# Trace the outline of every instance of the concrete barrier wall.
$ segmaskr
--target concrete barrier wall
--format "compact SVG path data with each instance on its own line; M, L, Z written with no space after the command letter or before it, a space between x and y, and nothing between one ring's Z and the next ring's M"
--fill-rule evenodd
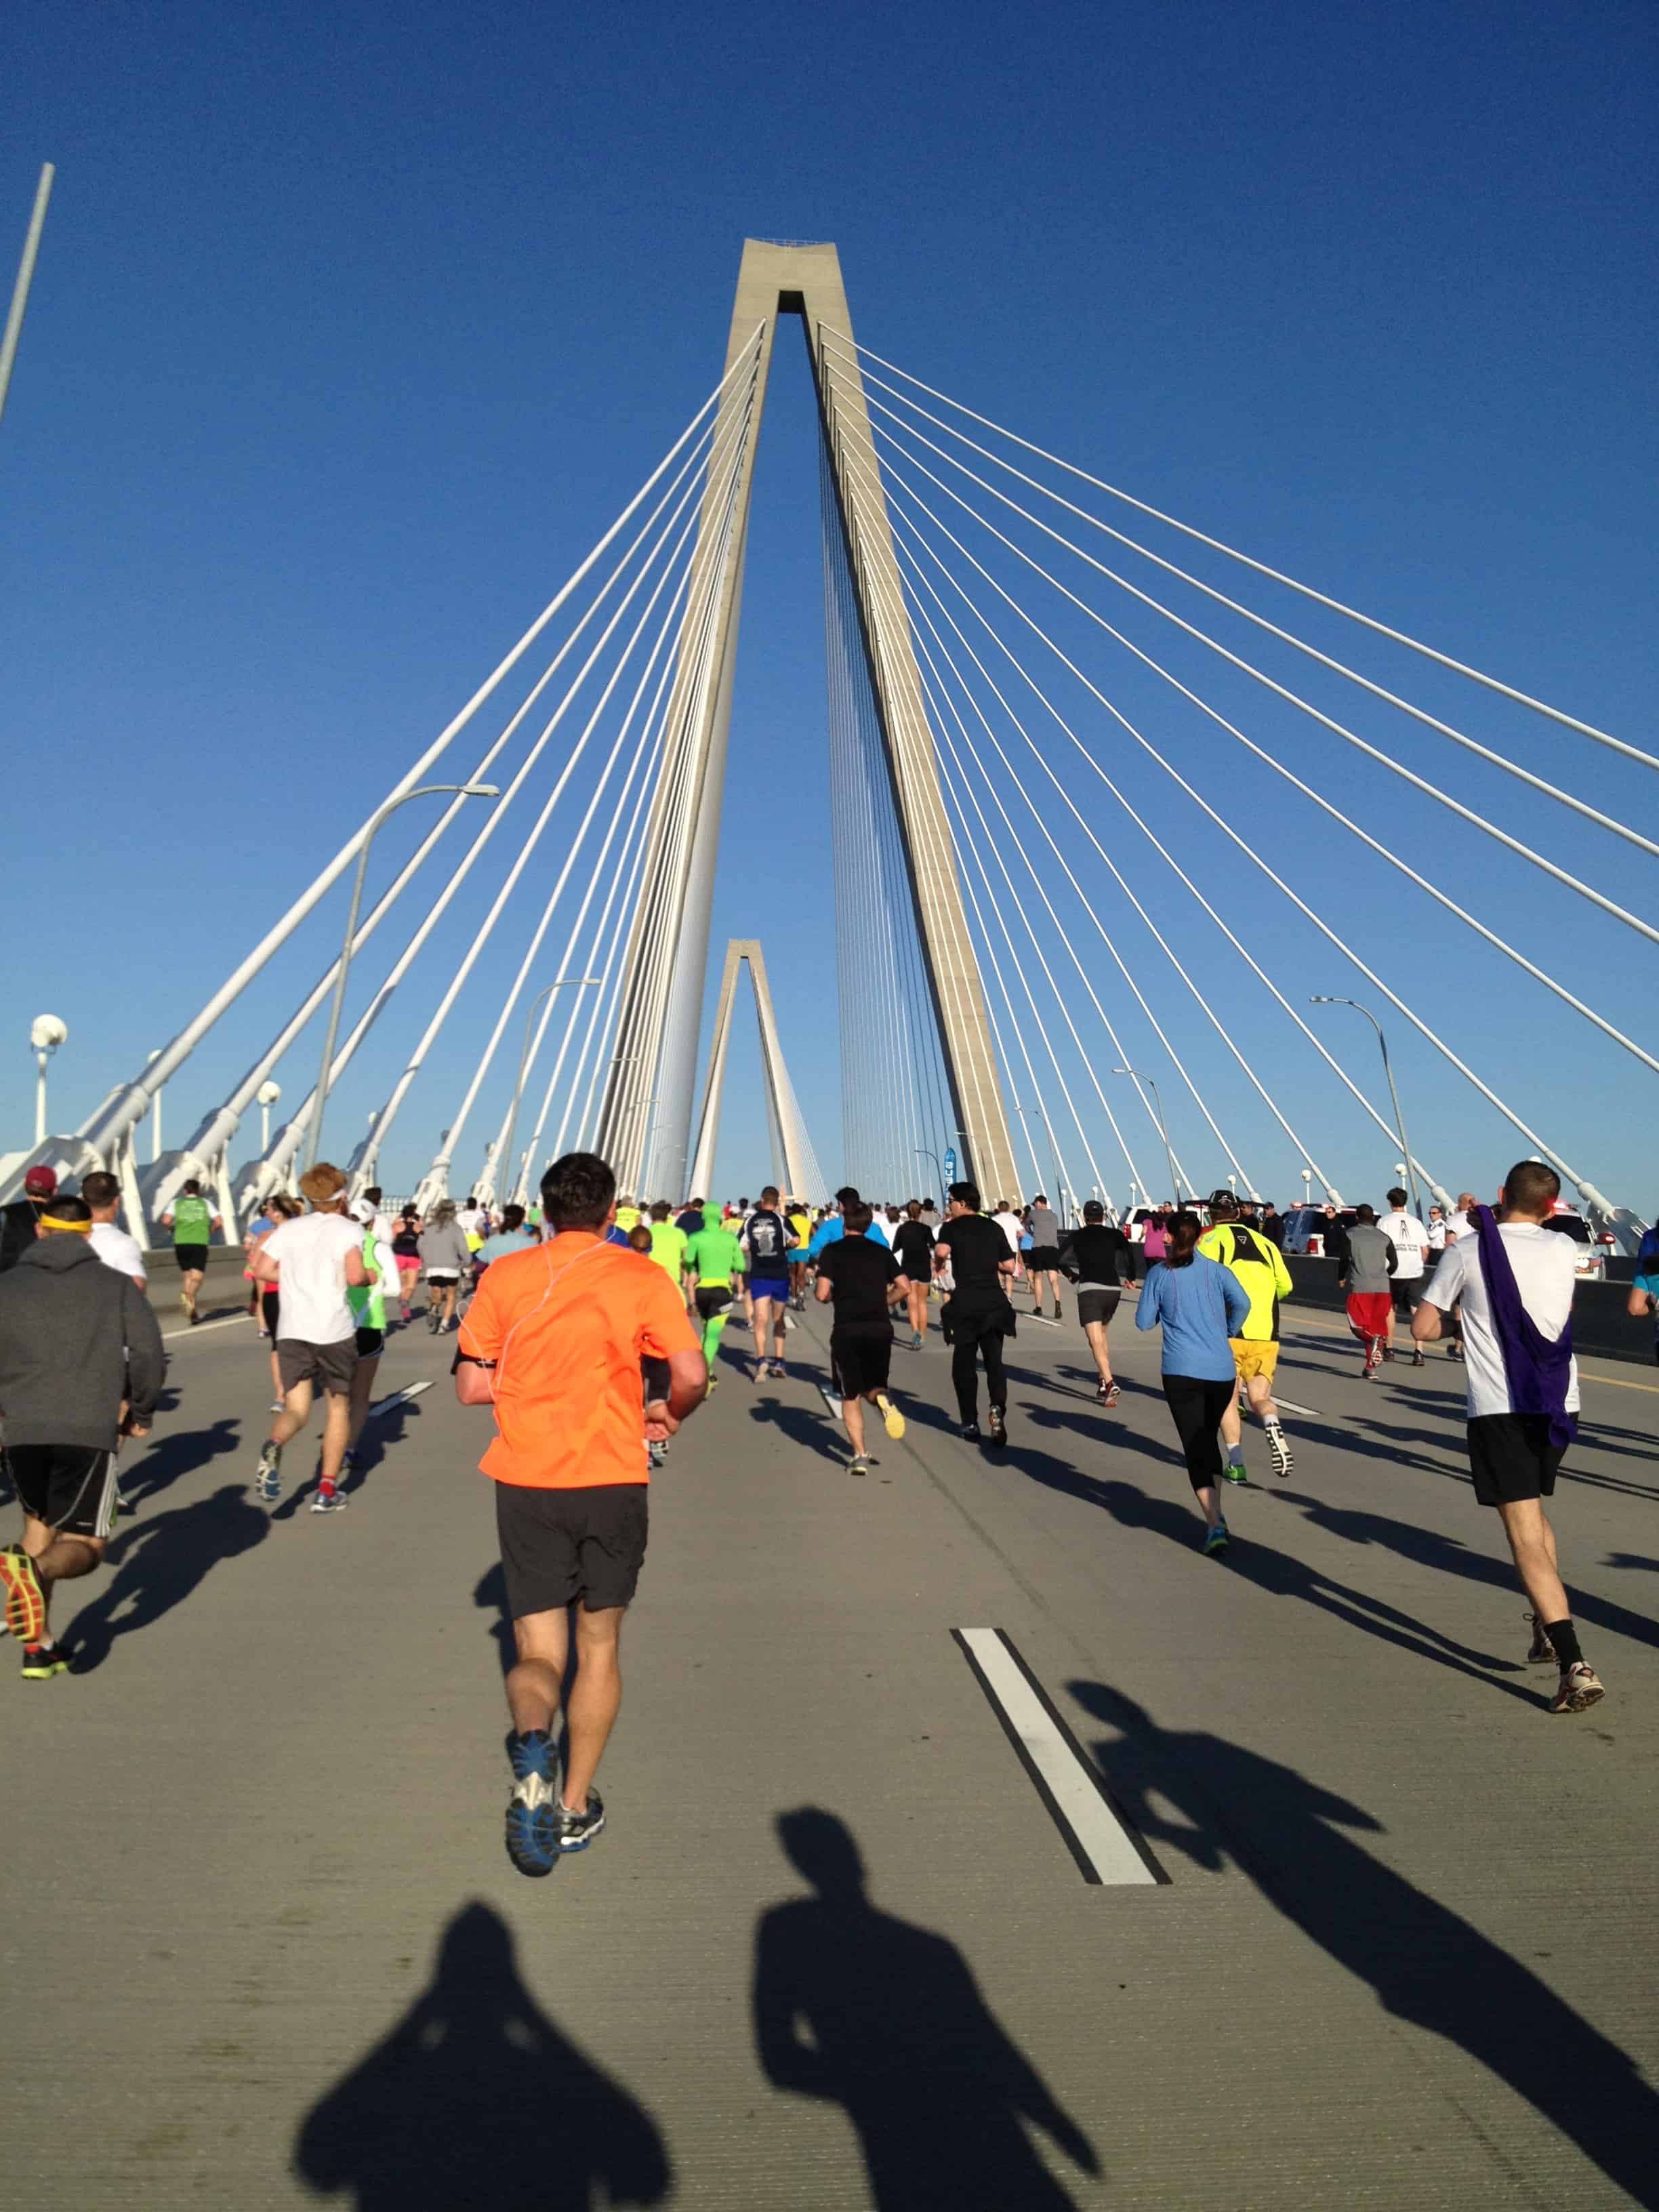
M1628 1283L1580 1282L1575 1295L1573 1321L1575 1350L1588 1357L1652 1364L1655 1358L1655 1327L1652 1319L1632 1317L1626 1311ZM1338 1262L1332 1259L1286 1255L1295 1287L1290 1305L1300 1304L1342 1312L1346 1301L1336 1281Z

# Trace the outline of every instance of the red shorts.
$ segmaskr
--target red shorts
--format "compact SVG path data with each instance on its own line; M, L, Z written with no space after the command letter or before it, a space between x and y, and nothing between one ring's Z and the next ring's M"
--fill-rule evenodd
M1347 1296L1346 1309L1350 1322L1356 1333L1368 1339L1387 1337L1391 1334L1393 1314L1392 1297L1389 1291L1369 1293L1353 1293Z

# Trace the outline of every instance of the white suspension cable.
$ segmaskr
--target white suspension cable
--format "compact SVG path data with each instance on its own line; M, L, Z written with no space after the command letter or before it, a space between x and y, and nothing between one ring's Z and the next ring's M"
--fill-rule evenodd
M1280 698L1561 884L1653 942L1659 943L1659 927L1654 927L1405 766L1158 601L1064 538L992 487L985 488L1130 594ZM933 471L876 423L875 432L1024 563L1099 626L1117 636L1110 623Z
M1601 827L1659 858L1659 845L1612 816L1607 815L1304 641L1131 538L958 430L880 378L871 375L866 379L976 453L1162 570L1421 724ZM983 489L1085 561L1091 556L978 475L957 457L917 431L908 419L877 400L869 404ZM1115 572L1091 562L1103 574L1133 590Z
M148 1110L155 1091L170 1079L203 1037L314 907L356 854L380 808L376 808L213 995L207 1004L104 1111L88 1139L102 1155L112 1159L121 1140ZM631 519L720 398L745 356L739 355L650 476L561 589L444 730L387 794L388 802L412 790L529 648ZM763 326L758 325L750 345L758 349Z
M1521 706L1649 767L1659 769L1659 759L1571 714L1504 683L1334 598L1186 523L1055 455L935 388L842 334L823 331L823 335L891 370L902 378L1019 447L1137 510L1321 605Z
M1116 786L1107 778L1108 786L1147 836L1179 878L1211 917L1271 993L1280 1006L1338 1076L1358 1102L1389 1136L1397 1139L1397 1132L1370 1102L1300 1015L1250 953L1200 889L1180 866L1172 855L1133 809L1127 806ZM916 562L907 542L902 548L908 571L915 575L916 580L934 600L945 619L958 638L964 650L972 659L998 702L1055 788L1060 798L1091 841L1115 874L1115 869L1085 818L1076 806L1064 786L1043 756L1024 724L986 667L973 647L951 614L927 577ZM1335 1187L1279 1107L1277 1103L1261 1081L1253 1066L1201 993L1198 992L1178 962L1175 962L1178 970L1188 982L1189 988L1218 1032L1238 1061L1241 1067L1265 1103L1322 1186L1329 1191ZM971 702L975 704L975 711L986 729L987 734L1028 805L1031 809L1046 839L1065 872L1097 929L1101 927L1098 920L1059 847L1049 832L1047 824L1002 746L988 720L979 708L976 702L973 701L971 690L959 672L955 672L955 663L951 659L951 664ZM1025 671L1022 670L1025 680L1056 720L1065 724L1052 703ZM991 635L1011 659L1015 659L990 624L985 623ZM1109 1024L1109 1031L1119 1050L1120 1058L1127 1060L1127 1057ZM1425 1180L1431 1184L1435 1183L1436 1178L1418 1163ZM931 617L927 617L925 607L921 610L930 629L933 629ZM948 649L940 640L941 649L947 659L951 659ZM1073 736L1073 743L1079 743L1074 735L1067 727L1067 734ZM985 623L985 617L975 609L981 623ZM1247 1178L1247 1187L1250 1188L1252 1196L1255 1195L1253 1186L1249 1186ZM1043 891L1040 880L1038 885L1039 892ZM906 518L906 528L912 528ZM937 555L931 555L930 548L930 556L937 560ZM937 638L938 634L935 629L933 633ZM988 787L990 781L988 775ZM1069 938L1066 940L1069 947ZM973 605L970 599L968 604ZM969 742L972 750L970 738Z
M1281 890L1315 926L1498 1110L1561 1170L1590 1203L1609 1214L1615 1210L1596 1187L1580 1176L1508 1106L1396 993L1272 869L1127 719L926 506L913 491L908 494L978 572L1110 714L1140 744L1227 836ZM1098 776L1104 773L1069 727L1066 732Z

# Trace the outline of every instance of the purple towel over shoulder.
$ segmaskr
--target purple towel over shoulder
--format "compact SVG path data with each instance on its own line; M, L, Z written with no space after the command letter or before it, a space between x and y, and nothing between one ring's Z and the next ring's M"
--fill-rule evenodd
M1577 1419L1565 1408L1573 1357L1571 1314L1558 1339L1547 1338L1525 1310L1507 1250L1491 1206L1480 1205L1474 1209L1478 1255L1494 1330L1501 1348L1511 1403L1515 1413L1547 1416L1551 1446L1563 1451L1577 1437Z

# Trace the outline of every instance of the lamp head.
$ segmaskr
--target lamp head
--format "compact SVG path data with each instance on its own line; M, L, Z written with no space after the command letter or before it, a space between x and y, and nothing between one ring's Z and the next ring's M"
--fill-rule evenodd
M66 1041L69 1032L66 1024L59 1018L52 1014L44 1014L33 1019L30 1032L31 1046L37 1051L53 1052Z

